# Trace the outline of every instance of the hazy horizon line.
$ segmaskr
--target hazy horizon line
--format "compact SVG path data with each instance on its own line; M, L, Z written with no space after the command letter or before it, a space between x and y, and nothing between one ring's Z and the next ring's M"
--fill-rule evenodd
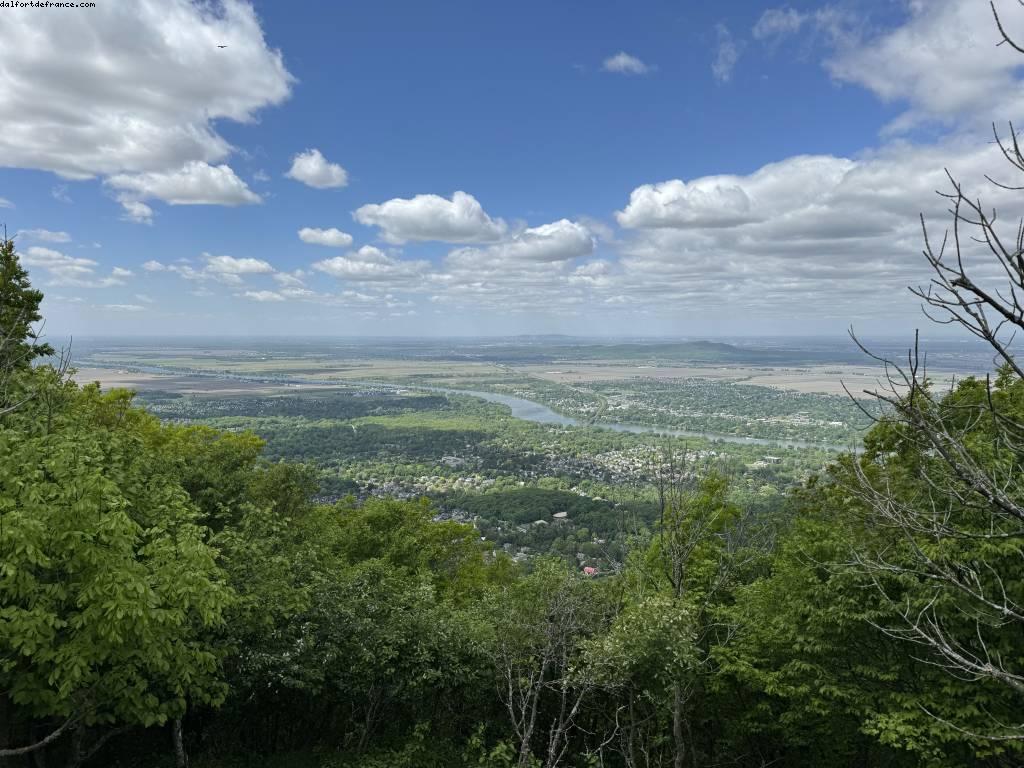
M296 339L325 340L396 340L493 339L497 340L522 339L621 340L697 341L731 339L847 339L853 341L846 333L798 334L733 333L682 335L656 334L568 334L554 333L484 334L249 334L242 333L196 334L151 333L147 334L68 334L64 337L73 340L99 340L188 339L204 340L225 339L273 339L277 340ZM966 344L986 345L983 341L958 334L920 334L920 340L959 341ZM858 333L858 338L873 339L913 340L913 334ZM54 341L61 336L47 333L47 338Z

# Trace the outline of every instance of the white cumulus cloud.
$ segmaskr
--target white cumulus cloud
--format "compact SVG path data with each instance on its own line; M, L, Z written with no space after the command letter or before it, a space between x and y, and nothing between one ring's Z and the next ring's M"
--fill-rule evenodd
M447 262L462 265L481 263L529 262L542 263L562 262L592 253L595 240L587 228L578 223L562 219L555 222L524 230L507 241L483 249L467 248L452 251Z
M268 48L253 6L240 0L193 2L186 0L136 0L130 3L97 3L97 7L81 13L9 13L0 27L0 48L18 53L0 58L0 110L4 115L4 130L0 132L0 165L48 170L73 179L127 172L165 172L195 161L213 163L223 160L233 148L216 130L215 120L251 122L261 108L279 104L289 96L292 81L279 52Z
M365 246L344 256L339 256L313 263L314 269L337 278L355 281L375 282L379 281L394 282L404 282L421 275L428 266L426 261L406 261L395 258L372 246Z
M440 241L454 243L473 243L499 240L506 232L507 226L503 220L491 218L473 196L461 191L456 191L450 200L434 194L421 194L409 199L396 198L380 204L363 205L352 214L359 223L380 228L382 236L388 243L400 244L409 241Z
M206 270L211 273L220 274L263 274L274 273L274 269L268 262L253 258L237 258L227 255L213 255L203 254L207 260Z
M142 267L148 271L161 271L165 270L176 273L185 280L197 282L216 281L227 285L238 286L243 285L245 277L253 275L273 275L276 271L273 266L264 260L248 257L238 258L228 255L215 255L203 253L204 265L198 269L192 266L184 260L180 263L167 266L155 261L147 262Z
M751 30L754 38L773 44L807 30L809 39L823 42L830 48L822 63L833 79L862 86L884 101L901 105L906 109L885 129L890 133L899 133L929 121L954 125L988 126L992 121L1019 120L1024 116L1024 91L1019 80L1023 57L1007 45L997 46L1001 39L988 3L975 0L907 0L900 4L906 15L901 23L879 29L840 5L831 5L805 12L786 6L765 11ZM1022 8L1012 0L996 0L995 4L1011 36L1018 27Z
M197 204L233 206L260 203L261 199L226 165L212 166L203 162L193 161L174 171L136 174L117 174L107 179L107 184L123 193L123 202L129 215L135 217L139 215L139 210L131 207L140 199L155 198L174 205L193 205Z
M909 17L903 25L854 44L842 46L825 64L835 79L862 85L885 101L907 104L907 111L891 126L891 130L903 130L929 119L949 121L967 115L978 125L1024 117L1024 93L1018 76L1024 62L1022 55L1005 45L997 47L1000 37L987 3L970 0L914 0L907 4ZM1001 0L996 3L1011 34L1019 25L1021 9L1016 3Z
M920 211L940 235L948 221L946 201L934 192L948 187L944 166L965 182L965 192L1001 209L1009 203L1013 193L991 187L984 175L1014 181L997 147L965 136L915 148L899 141L855 159L826 156L798 156L767 165L746 176L721 176L645 185L633 191L628 205L618 215L620 224L633 231L622 243L615 278L609 286L595 284L593 289L630 297L647 307L672 306L712 312L740 306L753 317L782 317L791 312L846 324L858 318L912 316L917 307L905 287L926 282L928 269L921 258ZM991 265L980 259L975 265L982 277L996 277Z
M293 157L292 164L286 176L317 189L342 187L346 186L348 181L347 173L343 167L337 164L329 162L319 150L314 148L297 154Z
M352 236L336 228L321 229L305 227L298 231L299 239L306 243L334 247L349 247L353 242Z
M631 192L629 204L615 216L621 226L629 228L700 228L729 227L770 218L796 206L810 204L832 189L854 165L851 160L826 156L796 156L779 163L768 164L749 176L743 177L731 175L709 176L686 182L677 179L640 186Z

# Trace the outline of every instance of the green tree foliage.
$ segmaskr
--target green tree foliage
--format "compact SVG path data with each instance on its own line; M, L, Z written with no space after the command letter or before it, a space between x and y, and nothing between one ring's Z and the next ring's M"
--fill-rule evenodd
M590 647L590 662L606 687L628 703L619 720L618 749L628 765L639 764L640 754L648 764L677 766L714 758L714 739L703 738L717 667L716 654L729 643L736 626L724 610L731 602L733 589L753 559L751 542L744 540L741 511L727 501L728 486L724 477L712 474L689 486L683 481L666 490L660 522L648 545L633 551L622 579L625 603L609 633Z
M80 389L47 367L31 372L38 396L0 419L0 690L12 735L23 737L47 723L66 723L77 729L108 725L153 725L183 714L187 701L216 703L226 694L218 674L220 655L204 633L221 622L230 595L195 507L150 440L157 427L153 418L130 406L131 395L121 390L102 395L95 385Z
M383 500L360 505L304 506L284 518L269 505L254 504L236 524L225 529L218 537L230 578L240 595L231 610L226 639L234 650L226 666L232 692L220 718L237 726L236 734L221 733L226 748L271 751L282 749L343 748L364 758L369 748L414 738L416 723L427 724L456 744L459 727L468 727L487 706L493 644L493 627L478 610L478 594L509 577L506 565L487 563L473 528L453 523L433 523L426 504ZM282 723L282 706L295 716Z
M160 443L162 456L200 511L206 523L217 530L238 519L251 500L250 487L255 473L261 466L262 440L248 432L224 432L201 426L181 427L173 426L156 431L153 438Z
M827 730L836 753L855 759L890 744L907 764L948 765L989 756L996 761L1020 754L1023 743L1015 737L1021 694L1011 682L1024 672L1024 652L1014 608L1024 600L1024 570L1020 526L1008 525L966 479L957 476L923 432L893 418L881 421L866 437L864 454L844 458L793 498L795 524L772 563L772 575L743 589L739 607L747 619L740 649L729 661L730 672L768 693L780 707L777 720L809 747ZM1004 371L993 389L972 378L928 406L935 410L928 429L943 427L993 478L1010 477L1002 486L1010 500L1022 501L1016 481L1024 453L1006 444L995 411L1002 419L1019 420L1024 414L1024 383Z

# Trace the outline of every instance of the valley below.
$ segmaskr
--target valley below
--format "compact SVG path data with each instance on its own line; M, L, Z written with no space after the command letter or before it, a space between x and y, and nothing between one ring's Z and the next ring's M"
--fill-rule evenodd
M484 538L521 561L539 554L556 554L585 569L619 570L631 536L654 523L659 483L668 475L695 477L713 470L730 476L733 501L771 513L788 488L805 480L844 450L855 450L879 406L863 390L878 386L879 369L855 362L852 353L833 354L795 342L785 350L704 342L657 342L404 340L172 341L156 344L134 339L88 340L76 349L77 380L133 389L146 407L167 422L204 424L229 431L250 430L265 440L268 457L306 462L316 468L325 503L348 495L430 499L438 518L472 522ZM936 386L943 386L985 360L955 348L946 352Z

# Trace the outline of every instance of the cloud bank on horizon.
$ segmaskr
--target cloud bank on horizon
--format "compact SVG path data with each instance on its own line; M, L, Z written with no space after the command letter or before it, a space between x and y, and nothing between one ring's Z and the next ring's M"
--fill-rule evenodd
M513 150L508 138L540 121L562 145L562 162L538 161L515 174L463 184L477 161L472 112L454 122L444 105L474 97L438 82L436 111L394 120L392 95L374 90L371 101L358 102L360 70L318 78L331 64L331 49L317 50L316 66L297 74L289 63L311 54L291 47L286 18L241 1L144 0L128 5L102 4L90 13L9 13L0 29L0 44L20 54L0 59L0 100L6 119L0 135L0 202L33 280L48 293L49 328L84 333L121 329L128 311L138 332L316 332L320 333L589 332L711 334L756 331L836 330L854 322L887 326L893 316L912 318L917 309L904 290L925 280L918 215L945 226L946 167L994 206L1012 211L1016 194L986 185L985 175L1005 180L1008 170L991 138L990 124L1022 118L1024 57L1002 45L990 14L974 0L903 0L899 15L865 14L854 0L805 9L756 2L728 19L705 18L703 59L702 103L740 106L772 78L797 74L837 100L873 105L871 118L837 132L827 114L811 115L797 85L779 110L793 110L793 134L761 135L753 114L728 169L686 175L680 171L702 165L702 145L684 141L662 159L643 157L651 175L623 185L602 181L597 159L622 178L637 177L630 164L592 153L582 165L573 143L614 141L598 121L568 128L566 113L545 110L571 86L607 90L608 103L656 94L625 128L638 153L657 141L658 100L685 81L661 48L647 51L633 39L588 54L590 66L563 65L549 93L537 75L527 78L536 100L502 106L508 136L495 135L488 157ZM546 184L576 177L575 198L537 205ZM1024 12L1008 1L997 4L1012 28L1024 29ZM818 128L801 152L802 120ZM689 126L702 119L698 104L685 113Z

